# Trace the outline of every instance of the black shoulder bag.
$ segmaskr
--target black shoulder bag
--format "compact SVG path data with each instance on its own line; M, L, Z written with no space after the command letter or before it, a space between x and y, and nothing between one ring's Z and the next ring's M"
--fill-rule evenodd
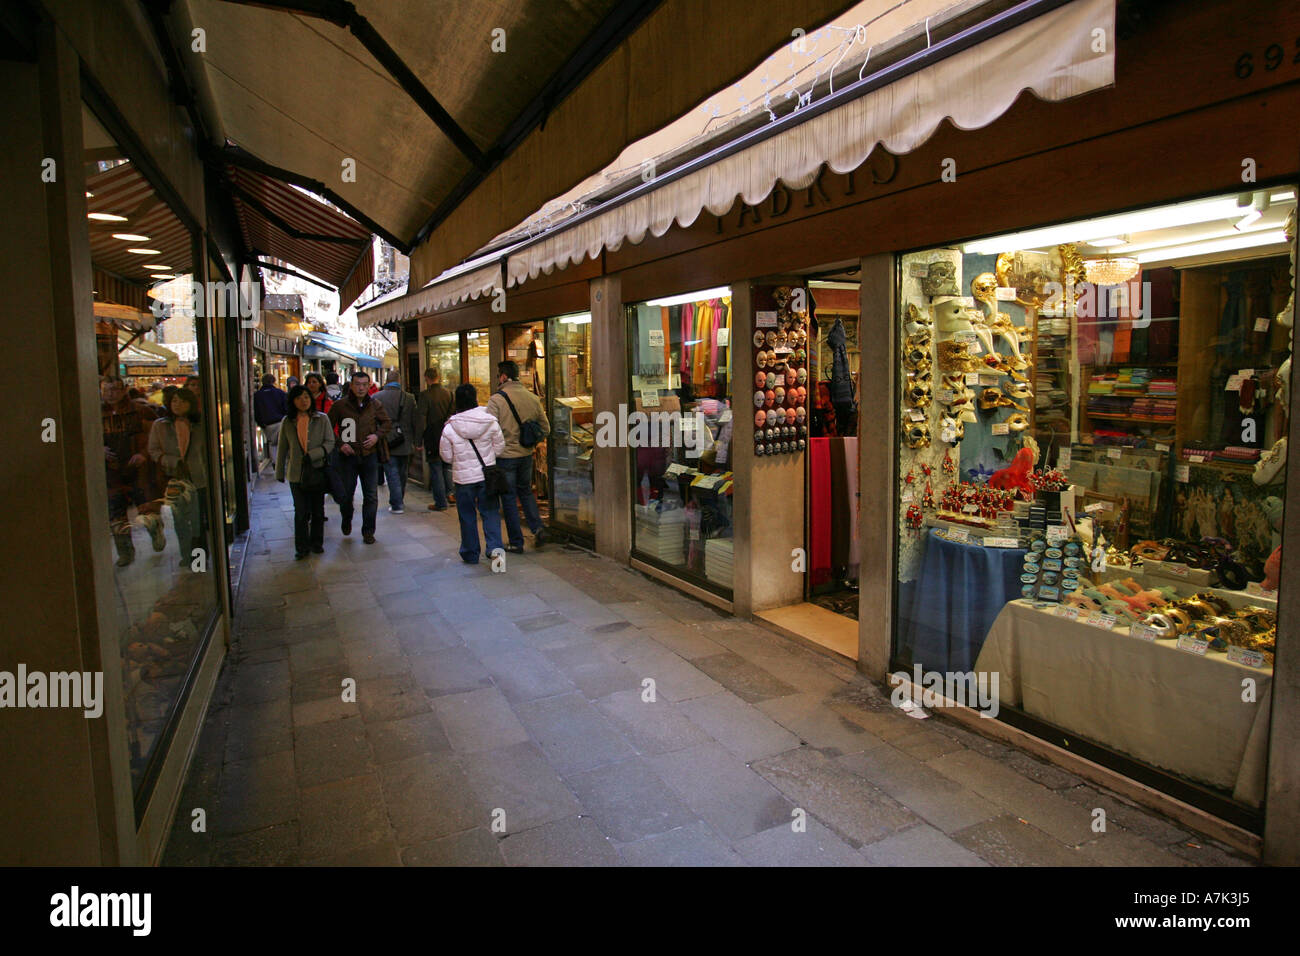
M508 478L495 463L490 466L486 465L473 439L467 439L480 463L484 475L485 489L486 494L490 496L501 496L508 495L511 490Z
M505 400L509 406L520 430L519 444L526 448L531 448L543 441L544 435L540 423L535 420L522 421L513 403L503 389L498 392Z

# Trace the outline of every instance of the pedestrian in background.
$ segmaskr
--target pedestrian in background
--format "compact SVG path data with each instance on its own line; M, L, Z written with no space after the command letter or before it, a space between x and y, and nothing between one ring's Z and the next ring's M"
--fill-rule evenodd
M325 391L331 403L339 401L343 396L343 390L339 383L340 381L338 373L332 370L325 374L326 385Z
M277 481L289 481L294 507L295 558L301 560L310 552L323 553L324 496L328 488L327 463L335 445L334 428L329 416L315 408L313 396L306 386L296 386L288 395L290 408L280 432L276 474Z
M353 499L358 479L361 483L363 495L362 516L362 533L365 544L373 544L375 539L378 493L378 477L382 457L387 458L380 440L389 433L390 423L384 407L369 395L370 377L366 372L356 371L352 376L347 396L332 405L329 416L337 431L339 444L339 464L342 487L340 506L342 520L341 531L344 536L351 534L354 506Z
M312 397L314 410L323 413L327 413L333 402L326 390L327 386L325 379L319 372L312 371L307 374L303 383L308 390ZM292 401L290 397L290 408Z
M164 496L171 508L182 568L191 567L194 549L206 547L206 538L202 491L206 488L205 442L201 423L199 399L195 393L182 386L173 393L165 416L154 422L149 434L148 453L161 467L168 480Z
M268 459L274 466L280 427L288 411L288 402L286 393L275 385L275 379L273 374L263 374L261 387L254 393L254 417L256 424L262 429Z
M510 485L510 490L502 496L502 509L508 540L507 551L522 554L524 542L520 519L520 509L534 538L534 547L541 547L547 539L533 488L533 456L535 447L549 434L549 423L540 399L519 382L519 366L513 361L508 360L498 363L499 389L487 402L486 408L497 420L505 438L505 450L498 462Z
M487 493L484 468L494 464L506 445L500 426L492 414L477 404L477 391L471 383L465 383L457 387L454 398L456 411L449 419L440 439L440 452L442 459L451 465L456 492L455 497L461 534L460 554L464 563L477 564L481 556L476 515L481 516L486 553L490 558L502 545L501 528L498 495Z
M445 511L448 505L448 493L452 486L451 467L442 460L439 447L443 429L453 410L453 396L440 382L440 370L436 367L429 367L424 374L426 387L417 400L414 434L418 442L415 449L425 451L429 486L435 500L427 507L434 511Z
M386 439L388 457L383 467L389 494L389 510L394 514L404 514L404 496L407 484L409 460L413 449L414 428L415 398L401 388L399 373L395 369L387 372L386 385L373 396L382 405L390 420L391 427Z

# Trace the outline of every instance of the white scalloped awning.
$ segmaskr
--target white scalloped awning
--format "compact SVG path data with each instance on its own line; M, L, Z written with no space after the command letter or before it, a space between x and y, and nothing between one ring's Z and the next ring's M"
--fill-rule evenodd
M923 144L946 118L962 130L979 129L997 120L1026 89L1045 101L1061 101L1114 84L1114 0L1076 0L1023 24L765 140L607 212L567 228L508 257L507 274L509 286L620 248L625 241L638 244L648 235L663 236L674 223L689 228L703 210L723 216L738 198L753 206L764 201L779 180L794 190L808 187L823 164L838 174L858 168L878 144L899 156Z
M386 324L434 312L493 291L502 286L502 270L499 260L492 260L486 264L451 271L447 278L439 280L415 292L383 301L357 310L358 325L362 328Z

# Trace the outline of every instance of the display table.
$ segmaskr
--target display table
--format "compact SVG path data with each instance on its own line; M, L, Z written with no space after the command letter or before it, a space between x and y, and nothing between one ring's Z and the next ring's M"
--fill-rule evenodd
M1002 609L984 643L974 670L997 674L1000 702L1152 765L1233 793L1235 800L1257 807L1263 800L1272 672L1231 662L1213 651L1203 657L1177 648L1175 641L1147 641L1063 618L1018 599ZM1243 678L1255 678L1255 703L1243 702Z
M937 535L937 529L929 529L919 576L901 603L900 653L928 670L970 672L987 633L1007 601L1020 597L1020 576L1025 550L996 548L954 543Z

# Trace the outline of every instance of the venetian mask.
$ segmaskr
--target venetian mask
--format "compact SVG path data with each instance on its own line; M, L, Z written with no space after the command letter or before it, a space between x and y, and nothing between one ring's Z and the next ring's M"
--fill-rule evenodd
M948 260L940 260L929 264L926 278L921 278L921 287L924 294L931 297L959 294L956 278L956 265Z
M958 332L972 330L972 326L964 305L959 299L949 299L931 306L936 326L943 337L951 338Z
M997 278L992 272L986 272L978 275L971 281L971 289L973 297L978 301L992 303L996 301Z

